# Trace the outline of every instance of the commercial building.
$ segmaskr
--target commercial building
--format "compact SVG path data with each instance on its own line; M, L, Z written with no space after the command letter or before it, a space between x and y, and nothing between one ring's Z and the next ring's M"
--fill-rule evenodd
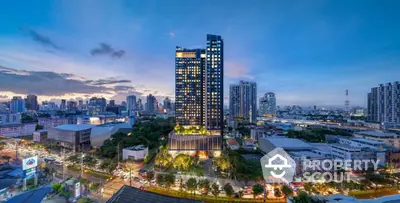
M48 130L48 139L51 139L55 141L59 146L72 150L73 152L77 152L82 151L85 147L90 146L90 140L91 130L94 126L95 125L85 124L64 124Z
M381 84L377 87L372 88L370 93L368 93L368 113L367 120L370 121L384 123L392 124L393 125L400 124L400 82L396 81L391 83Z
M171 99L168 97L167 96L164 100L163 104L163 108L169 110L167 111L173 110L171 104Z
M10 124L21 123L21 114L19 113L7 113L5 114L0 114L0 124Z
M27 95L26 103L27 101L26 106L27 110L38 110L38 106L39 108L38 104L37 97L36 95Z
M154 113L157 109L158 108L157 99L151 94L149 94L146 98L146 106L145 111L149 113Z
M0 124L0 136L9 137L14 137L30 135L35 131L36 124L34 123L17 123L15 124Z
M127 160L130 159L135 161L144 160L145 157L148 156L148 147L146 147L143 145L140 145L136 146L125 148L122 150L123 160Z
M386 161L386 153L383 151L376 150L372 148L364 147L357 147L350 145L346 144L342 144L334 143L336 144L331 144L332 154L333 158L336 158L344 160L379 160L378 165L380 166L385 165Z
M60 105L60 109L61 111L65 111L67 107L66 104L66 100L64 99L62 99Z
M127 96L126 101L127 107L126 109L128 113L128 115L133 115L135 110L136 110L137 106L136 100L136 96L134 95L129 95L131 96Z
M223 127L223 41L221 36L213 35L207 35L206 49L188 49L180 47L176 47L175 60L175 113L177 126L184 128L191 128L191 133L184 133L184 130L173 132L169 134L169 152L186 151L200 151L202 152L221 151L222 143L222 138L221 134Z
M275 115L276 113L276 100L275 93L271 92L266 92L263 97L260 98L259 107L259 115L262 116Z
M33 132L33 141L39 143L46 143L48 135L48 131L46 130L41 130Z
M39 117L38 120L38 124L44 127L42 128L46 130L52 128L54 128L60 125L67 124L73 124L73 123L72 119L67 118L63 117L53 117L47 118L43 117Z
M384 132L378 131L362 131L353 133L353 137L364 138L369 140L373 140L382 142L389 146L393 147L397 149L400 149L399 135L398 135L395 133Z
M10 105L10 112L13 113L22 113L26 111L26 104L25 99L21 98L23 97L18 96L14 96L11 100Z
M230 85L229 102L230 113L230 118L241 118L248 121L252 123L256 123L257 111L257 88L255 82L244 81L240 81L239 84L234 84Z
M93 106L106 107L106 99L102 97L103 98L93 97L91 98L90 98L89 102L89 106Z

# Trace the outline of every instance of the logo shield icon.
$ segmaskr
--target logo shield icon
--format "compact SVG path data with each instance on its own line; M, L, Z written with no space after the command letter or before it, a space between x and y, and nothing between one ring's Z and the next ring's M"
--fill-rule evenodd
M267 154L261 159L261 164L265 181L269 183L289 183L293 181L293 178L295 174L296 168L296 164L294 160L281 148L275 148L275 149L271 151Z

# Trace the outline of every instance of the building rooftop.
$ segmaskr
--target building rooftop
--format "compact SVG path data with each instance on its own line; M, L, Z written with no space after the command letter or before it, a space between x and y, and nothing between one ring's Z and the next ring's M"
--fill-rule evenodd
M361 138L353 138L350 140L358 141L370 144L384 144L384 142L382 142L374 140L367 139Z
M112 127L117 126L121 128L132 128L132 127L129 123L123 122L108 122L110 123L106 123L96 126L99 127Z
M284 137L266 137L268 138L261 139L258 141L266 140L276 147L279 147L284 149L285 150L294 150L309 149L313 149L313 146L299 139L290 138Z
M86 124L62 124L64 125L60 125L55 128L59 130L74 131L80 131L90 129L94 127L96 125Z
M289 153L295 157L311 157L313 158L317 157L324 158L326 157L322 156L319 154L309 151L298 151L294 152L291 152Z
M235 139L231 139L227 141L228 145L238 145L238 143Z
M364 148L352 146L351 145L343 144L334 143L330 145L333 147L337 147L345 149L347 149L360 150Z
M128 150L132 150L135 151L144 150L146 147L143 145L136 145L138 146L134 146L126 148L124 149Z
M20 203L24 202L35 203L40 203L43 201L44 197L46 197L48 193L50 193L52 189L49 187L43 187L41 188L29 191L13 197L6 202L9 203Z
M361 131L354 134L366 135L365 136L381 137L390 137L399 136L395 133L384 132L378 131Z
M145 202L164 203L201 203L204 201L198 200L186 199L174 197L163 195L158 194L132 187L125 185L118 190L107 202L108 203L141 203Z

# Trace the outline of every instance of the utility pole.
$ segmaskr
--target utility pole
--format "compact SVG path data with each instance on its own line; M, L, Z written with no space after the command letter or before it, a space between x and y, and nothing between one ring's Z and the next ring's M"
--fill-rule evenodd
M84 156L83 152L81 152L81 178L83 178L83 160Z
M117 155L118 153L117 158L117 166L119 169L120 165L120 159L119 161L120 155L120 148L119 150L120 146L120 142L118 142L117 149Z
M65 149L63 146L62 151L62 158L63 156L62 163L62 167L63 181L65 180L64 164L65 160Z

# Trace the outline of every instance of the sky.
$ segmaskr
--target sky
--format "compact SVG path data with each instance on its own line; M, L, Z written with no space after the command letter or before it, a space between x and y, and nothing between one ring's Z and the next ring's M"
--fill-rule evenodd
M372 86L400 80L400 1L379 1L363 0L341 1L312 0L292 1L254 0L248 1L230 0L147 0L143 1L97 0L50 0L30 1L14 0L0 2L0 100L6 100L15 95L37 94L40 100L78 99L99 96L120 101L132 94L142 97L151 93L161 100L167 96L174 98L175 45L190 48L205 48L206 34L218 34L224 38L224 80L225 101L228 101L229 85L244 80L257 82L258 98L267 92L276 92L277 105L326 106L344 107L345 89L349 90L350 106L366 106L366 96Z

